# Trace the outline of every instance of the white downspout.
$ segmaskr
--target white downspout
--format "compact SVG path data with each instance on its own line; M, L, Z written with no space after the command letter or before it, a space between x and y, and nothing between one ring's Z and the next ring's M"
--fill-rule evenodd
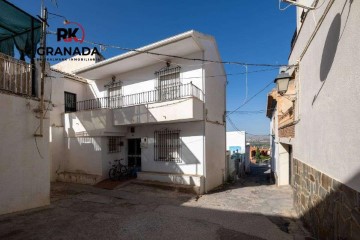
M203 104L203 121L204 125L203 130L203 182L204 192L206 192L206 148L205 144L206 126L206 119L207 115L205 105L205 91L206 93L205 84L205 71L204 67L205 65L203 61L202 63L202 80ZM202 59L204 59L205 55L205 50L202 50Z

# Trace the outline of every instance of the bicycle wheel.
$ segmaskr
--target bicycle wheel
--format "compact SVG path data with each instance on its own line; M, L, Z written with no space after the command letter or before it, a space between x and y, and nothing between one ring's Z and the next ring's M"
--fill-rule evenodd
M120 168L120 175L123 176L127 176L128 174L128 168L124 165L123 164Z
M111 168L109 171L109 178L112 180L116 180L116 177L117 173L116 172L116 168Z

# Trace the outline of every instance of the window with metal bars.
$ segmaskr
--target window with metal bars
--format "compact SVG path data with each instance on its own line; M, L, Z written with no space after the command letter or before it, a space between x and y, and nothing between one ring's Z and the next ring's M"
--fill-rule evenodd
M76 112L76 94L68 92L64 92L65 104L65 110L66 114L68 112Z
M113 153L120 152L120 146L121 146L120 142L121 138L119 137L115 137L111 136L113 137L108 137L108 151L109 153Z
M182 69L178 66L176 67L172 67L174 68L167 67L155 73L157 77L157 87L159 91L159 99L162 100L169 100L178 98L180 95L180 90L179 86L181 85L180 76L180 69Z
M164 130L160 131L155 131L154 144L154 150L155 154L154 159L155 161L174 162L181 162L180 158L181 144L180 135L180 131L178 130Z

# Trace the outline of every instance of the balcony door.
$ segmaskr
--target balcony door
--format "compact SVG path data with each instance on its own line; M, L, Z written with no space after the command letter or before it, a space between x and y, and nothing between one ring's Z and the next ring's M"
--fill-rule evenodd
M158 80L159 100L162 101L167 101L179 98L180 96L180 67L176 67L172 68L167 67L157 72L156 72Z
M110 108L118 108L122 106L122 89L121 82L115 82L109 85L108 86L108 104Z
M72 112L76 112L76 94L68 92L64 92L65 112L65 113Z

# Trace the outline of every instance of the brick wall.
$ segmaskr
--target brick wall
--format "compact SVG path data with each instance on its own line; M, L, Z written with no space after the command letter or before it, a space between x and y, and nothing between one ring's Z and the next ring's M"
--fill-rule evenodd
M296 159L294 159L292 172L294 177L291 183L294 188L294 202L295 208L309 230L313 232L314 236L318 239L360 239L360 193L335 180L315 169L307 165Z
M293 124L289 124L291 125L286 125L282 127L279 127L279 137L288 137L295 138L295 125Z

